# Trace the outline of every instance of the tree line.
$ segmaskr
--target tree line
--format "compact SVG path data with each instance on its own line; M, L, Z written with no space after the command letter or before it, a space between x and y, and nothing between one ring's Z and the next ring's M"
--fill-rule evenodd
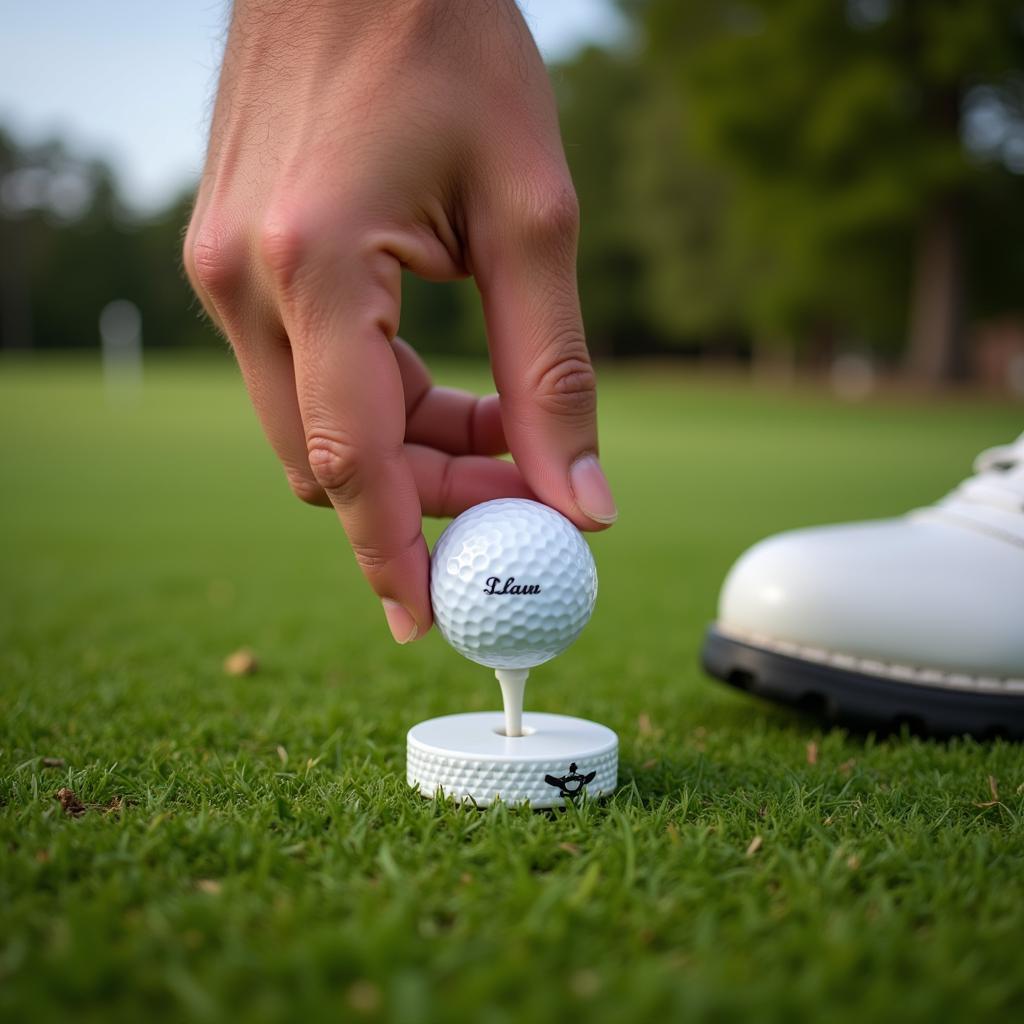
M868 353L928 382L964 377L972 367L970 344L980 323L1024 319L1024 4L1003 0L967 4L952 0L722 0L619 0L631 31L617 46L587 48L551 70L567 153L583 212L578 276L589 341L595 353L607 357L676 354L817 361L850 350ZM188 193L146 218L128 211L109 165L71 153L59 141L25 148L0 130L0 346L57 349L96 346L98 311L113 298L128 298L141 308L147 347L190 347L217 344L180 271L180 240L192 200ZM432 285L406 276L401 332L424 352L466 354L484 351L483 322L473 284Z

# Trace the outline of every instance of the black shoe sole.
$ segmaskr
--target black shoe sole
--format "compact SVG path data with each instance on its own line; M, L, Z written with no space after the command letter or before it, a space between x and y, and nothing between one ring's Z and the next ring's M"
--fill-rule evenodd
M842 724L859 731L894 732L907 728L911 733L941 737L968 735L983 739L1002 737L1017 740L1024 739L1024 697L970 692L906 683L878 676L833 667L770 651L726 637L711 626L707 632L702 652L702 665L710 675L745 692L797 708L826 721Z

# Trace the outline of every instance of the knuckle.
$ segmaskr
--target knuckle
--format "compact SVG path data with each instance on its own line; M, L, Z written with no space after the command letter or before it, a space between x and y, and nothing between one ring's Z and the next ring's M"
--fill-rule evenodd
M352 546L353 554L360 569L368 578L379 574L395 561L421 541L418 533L406 540L400 539L393 547L383 547L364 542L353 542Z
M571 184L565 183L538 192L525 201L520 212L520 227L527 239L542 245L574 246L579 228L580 214L577 196Z
M454 476L455 458L451 456L445 460L438 486L436 507L441 510L450 508L452 504L451 500L455 482Z
M389 563L392 559L391 555L383 549L363 544L353 545L353 553L358 566L365 575L372 576L381 572Z
M293 469L287 469L286 474L289 485L295 497L306 504L320 506L324 504L325 497L323 488L308 472L304 473Z
M258 253L263 265L281 286L288 287L306 260L311 244L309 232L304 226L301 218L293 208L279 207L271 210L263 220L258 235Z
M547 363L537 378L534 390L536 400L544 411L557 417L575 421L586 421L592 419L596 413L597 400L595 375L581 334L561 347L560 353L554 362Z
M354 208L350 197L342 196L328 209L311 196L296 195L297 186L293 185L271 199L257 227L255 241L256 258L275 283L283 289L292 288L299 273L327 251L337 255L336 239L343 236L350 245L353 235L350 210Z
M329 494L352 498L357 488L360 466L359 449L352 440L334 431L314 431L307 437L307 446L310 468L317 484Z
M239 285L245 274L245 248L242 240L236 232L229 230L214 220L205 222L190 230L186 238L184 253L184 262L187 274L195 290L215 295L229 292Z
M184 236L182 247L182 260L184 269L187 277L194 290L198 291L194 256L193 258L194 246L195 221L193 221L189 226Z

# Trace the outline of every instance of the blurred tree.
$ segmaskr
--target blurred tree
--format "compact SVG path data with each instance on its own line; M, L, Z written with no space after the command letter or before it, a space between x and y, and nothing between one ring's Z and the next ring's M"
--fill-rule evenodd
M562 135L581 210L581 231L578 268L580 295L590 346L595 353L606 355L630 353L648 347L652 330L651 318L644 304L643 288L648 261L632 226L625 180L631 142L629 130L646 94L643 69L629 56L590 47L552 73L560 111Z
M134 216L122 204L116 178L106 163L74 156L60 142L21 148L0 131L0 348L80 348L98 344L98 314L111 299L129 298L141 309L146 346L209 344L214 333L201 319L180 269L180 237L191 200L185 195L151 218Z
M30 272L27 256L28 242L25 231L8 212L11 201L10 192L14 175L19 167L19 155L16 144L0 129L0 227L0 350L31 346L33 331L31 319Z
M486 337L479 294L472 280L440 283L428 282L406 271L403 275L400 335L421 353L478 356L486 353Z
M898 340L909 307L908 367L930 382L964 372L964 217L973 190L1010 170L983 169L964 145L964 121L972 94L984 87L1001 97L1019 96L1024 60L1024 7L1010 0L967 4L952 0L850 0L844 5L808 0L749 0L711 4L689 0L624 0L623 6L641 18L654 59L672 70L686 109L694 147L732 175L726 233L758 270L749 283L750 325L759 337ZM981 263L991 262L991 254L972 253Z
M552 70L567 154L582 207L579 283L589 342L597 355L618 356L664 352L832 352L838 347L866 347L906 358L916 374L933 381L964 371L964 322L1022 313L1024 268L1024 1L967 4L946 0L721 0L619 0L636 29L615 48L587 48ZM210 344L213 336L180 270L180 238L191 202L187 194L145 219L125 210L111 168L73 155L57 143L21 148L0 131L0 346L74 347L96 345L98 312L113 298L129 298L142 309L145 346ZM472 281L436 285L405 275L400 332L424 353L479 354L486 348L480 300Z
M725 213L732 187L727 175L695 157L687 137L688 113L684 104L659 69L648 68L641 100L627 126L621 206L628 218L628 234L640 252L644 271L640 284L642 303L662 336L713 345L716 339L728 338L742 328L746 291L743 285L750 275L737 265L738 248L729 242Z
M674 349L703 350L723 342L733 348L742 326L743 274L720 230L728 187L725 175L694 155L685 130L685 112L677 91L643 52L627 47L616 50L589 48L553 73L564 141L582 212L579 266L580 293L591 348L596 354L633 355Z

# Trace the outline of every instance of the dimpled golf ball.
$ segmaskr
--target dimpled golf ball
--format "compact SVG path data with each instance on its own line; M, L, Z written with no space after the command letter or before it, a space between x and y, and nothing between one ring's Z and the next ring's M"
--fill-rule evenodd
M435 621L449 644L468 659L493 669L527 669L541 664L561 653L575 640L591 616L597 593L596 567L588 545L572 522L550 507L526 499L497 499L475 506L452 521L435 545L431 565L431 597Z

